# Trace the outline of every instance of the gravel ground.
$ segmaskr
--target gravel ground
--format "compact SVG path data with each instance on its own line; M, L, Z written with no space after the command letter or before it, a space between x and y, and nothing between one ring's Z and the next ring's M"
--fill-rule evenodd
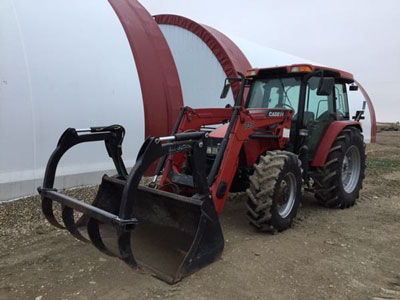
M90 245L77 241L66 233L47 224L40 211L40 201L38 197L31 197L13 202L0 204L0 299L33 299L37 300L58 299L230 299L400 299L400 132L381 132L378 137L378 143L368 147L368 169L361 197L355 207L345 210L332 210L323 208L318 205L312 195L306 193L293 228L277 235L261 234L254 231L248 224L244 216L245 210L241 195L232 195L221 218L226 243L222 258L172 287L148 275L133 271L120 261L103 255ZM97 187L90 187L67 191L70 195L87 200L93 199Z

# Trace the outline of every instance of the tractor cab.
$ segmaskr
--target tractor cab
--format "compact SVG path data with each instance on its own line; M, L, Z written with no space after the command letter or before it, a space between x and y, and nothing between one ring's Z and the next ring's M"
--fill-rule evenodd
M346 88L345 84L349 84L354 82L353 75L349 73L329 68L310 65L294 65L282 67L257 69L252 69L247 72L246 77L249 81L250 89L247 98L244 103L246 108L274 108L289 109L294 112L291 128L290 137L290 149L297 153L301 147L307 146L310 160L313 157L324 134L329 125L334 121L345 120L349 120L349 109Z

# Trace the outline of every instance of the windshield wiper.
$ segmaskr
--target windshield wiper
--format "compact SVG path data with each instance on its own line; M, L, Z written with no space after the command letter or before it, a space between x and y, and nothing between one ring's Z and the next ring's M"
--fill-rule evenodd
M282 81L282 78L278 78L278 79L280 83L284 94L286 99L288 100L290 107L294 107L293 106L289 98L285 89L285 87Z

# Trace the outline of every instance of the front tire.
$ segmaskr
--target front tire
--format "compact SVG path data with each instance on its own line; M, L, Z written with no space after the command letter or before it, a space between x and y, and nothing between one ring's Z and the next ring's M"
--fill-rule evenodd
M313 177L315 184L315 196L323 206L334 208L347 208L353 206L359 196L359 191L361 190L364 177L366 162L365 146L362 135L359 129L354 127L348 127L340 132L331 148L323 168L317 169Z
M246 190L248 198L246 202L247 210L247 216L251 224L261 231L268 231L273 233L285 230L291 226L296 215L301 200L302 172L300 167L301 163L295 154L289 152L277 150L279 151L269 151L265 156L261 156L259 162L254 165L254 173L249 177L250 187Z

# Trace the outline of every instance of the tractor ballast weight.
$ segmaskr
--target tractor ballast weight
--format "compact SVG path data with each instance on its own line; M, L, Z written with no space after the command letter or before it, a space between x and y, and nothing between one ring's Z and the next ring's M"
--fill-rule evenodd
M164 138L149 137L140 149L136 163L128 175L121 158L121 146L124 135L123 126L113 126L92 128L84 130L67 129L62 136L47 165L43 187L38 189L42 199L42 209L48 221L59 228L65 228L78 239L84 241L90 240L99 250L108 255L119 257L132 267L143 267L159 278L169 283L177 282L183 277L212 262L221 254L224 246L224 238L207 182L205 171L205 140L208 135L204 132L194 132L177 134ZM113 160L119 176L112 177L104 176L96 197L91 205L65 195L53 188L57 165L63 154L74 145L90 141L104 141L109 155ZM191 153L193 169L197 169L193 176L195 193L190 197L175 194L145 186L139 186L143 174L152 163L163 156L181 152ZM62 204L62 217L64 225L59 224L54 216L52 205L53 200ZM73 210L80 211L84 215L75 222Z

